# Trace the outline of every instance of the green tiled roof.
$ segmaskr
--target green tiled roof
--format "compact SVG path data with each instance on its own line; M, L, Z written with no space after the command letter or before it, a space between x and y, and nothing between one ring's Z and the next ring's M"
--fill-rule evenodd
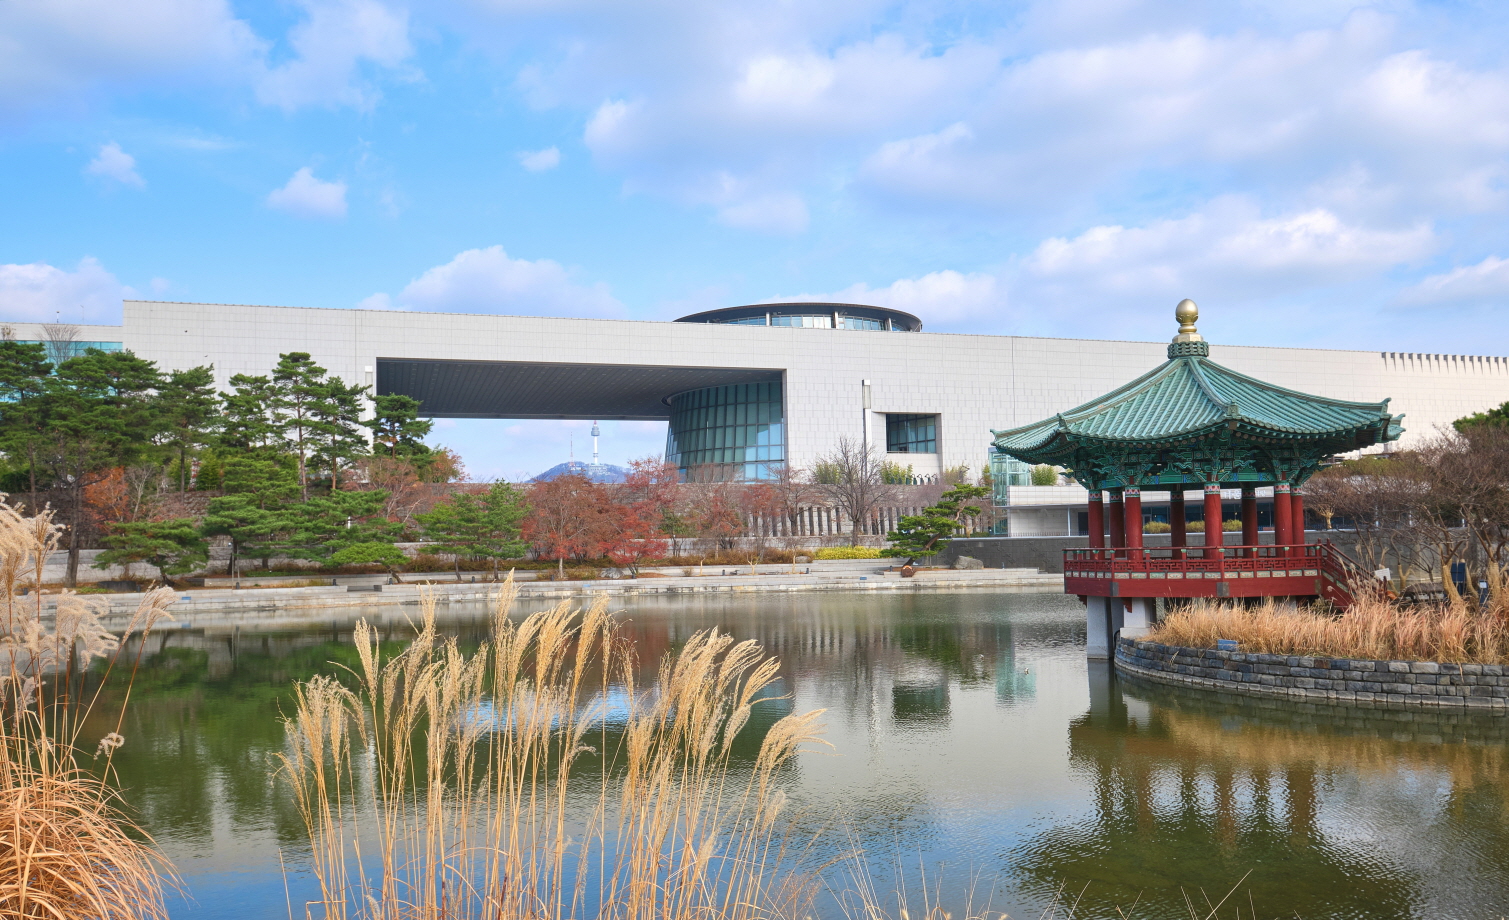
M1246 441L1342 441L1360 447L1397 438L1402 431L1398 419L1388 413L1388 401L1365 403L1324 398L1272 385L1216 364L1203 355L1205 348L1170 348L1172 356L1166 363L1111 393L1037 423L1010 430L994 431L996 449L1029 462L1046 462L1074 444L1122 445L1145 449L1177 445L1221 432L1239 433Z

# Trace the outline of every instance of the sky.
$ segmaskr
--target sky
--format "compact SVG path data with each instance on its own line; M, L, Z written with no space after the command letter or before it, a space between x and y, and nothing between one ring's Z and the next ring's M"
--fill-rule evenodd
M383 0L16 0L0 3L0 319L119 322L122 298L663 320L724 305L816 298L888 305L921 315L929 331L1165 339L1179 298L1199 301L1206 338L1230 343L1504 355L1509 349L1509 4L1229 0L1209 3L1084 0L966 3L865 0L436 0L411 6ZM459 449L478 478L534 473L583 450L590 422L439 422L435 438ZM618 463L662 449L663 423L604 423L603 460Z

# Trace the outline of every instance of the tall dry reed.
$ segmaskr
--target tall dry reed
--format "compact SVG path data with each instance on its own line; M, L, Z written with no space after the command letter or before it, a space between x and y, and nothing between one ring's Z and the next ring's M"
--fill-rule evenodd
M94 659L104 658L114 671L122 645L101 622L104 606L71 593L57 595L51 616L38 589L47 557L57 547L63 528L53 522L50 509L30 517L21 514L0 496L0 705L0 918L99 918L107 920L166 917L162 892L173 872L146 835L123 817L109 777L114 751L124 743L119 731L124 711L116 715L115 730L96 740L83 737L85 722L94 714L103 679L88 693L82 677ZM163 589L145 594L125 633L149 630L175 598L171 590ZM84 760L92 756L96 770L85 769Z
M748 762L733 763L735 741L777 676L777 665L752 642L737 642L715 631L697 634L662 664L652 686L637 686L631 645L601 599L582 612L564 604L515 622L508 615L515 595L511 577L493 601L491 640L470 655L436 633L434 597L425 596L416 638L401 652L383 661L375 632L363 620L354 632L361 663L353 690L325 677L300 685L281 768L307 826L322 899L305 907L308 916L384 920L602 917L624 920L746 920L792 914L812 891L778 868L783 843L779 820L785 801L776 776L803 744L817 739L819 712L785 716L767 728Z
M1202 601L1168 615L1147 637L1165 644L1214 649L1217 639L1238 640L1246 652L1343 658L1497 664L1509 663L1509 620L1499 611L1474 611L1463 605L1401 607L1375 597L1364 597L1338 616L1327 615L1268 600L1257 607Z

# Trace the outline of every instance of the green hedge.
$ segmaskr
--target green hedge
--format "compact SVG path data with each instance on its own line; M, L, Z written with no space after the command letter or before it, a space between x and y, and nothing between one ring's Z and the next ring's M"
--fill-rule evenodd
M815 554L815 559L822 560L881 559L881 550L877 547L857 547L830 547L817 550Z

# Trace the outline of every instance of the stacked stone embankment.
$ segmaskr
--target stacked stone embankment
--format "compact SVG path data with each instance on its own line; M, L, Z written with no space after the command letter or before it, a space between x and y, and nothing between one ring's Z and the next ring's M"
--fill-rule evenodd
M1162 645L1155 642L1118 637L1114 661L1118 670L1157 681L1262 695L1326 700L1335 703L1370 706L1450 707L1492 710L1509 715L1509 667L1501 665L1295 656Z
M362 576L341 579L367 583L336 586L226 590L183 590L157 630L231 627L292 628L356 619L383 610L410 617L419 605L422 590L432 591L440 604L458 609L485 604L500 586L491 583L381 584L386 577ZM864 574L844 568L828 574L815 565L811 574L718 575L560 582L528 582L518 585L520 600L588 599L605 594L615 599L663 595L704 596L825 591L844 592L926 592L986 588L1007 592L1060 592L1063 577L1026 570L935 571L904 580L898 573L874 570ZM138 594L100 595L105 626L115 630L125 628L142 596ZM43 618L52 616L56 599L47 596L43 601Z

